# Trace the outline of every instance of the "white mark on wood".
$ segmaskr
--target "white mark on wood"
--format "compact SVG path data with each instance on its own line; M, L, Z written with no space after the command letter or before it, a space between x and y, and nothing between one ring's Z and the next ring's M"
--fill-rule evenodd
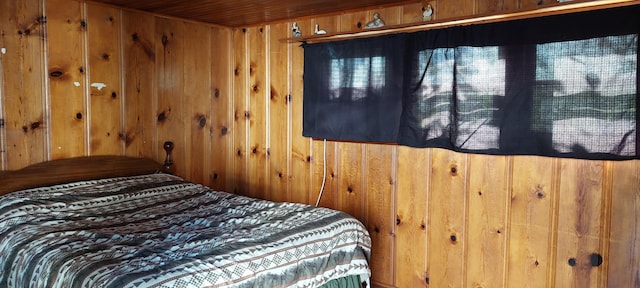
M4 48L0 48L0 52L3 54L6 54L6 48L2 47Z
M73 86L80 87L81 83L77 81L73 83L75 85Z
M107 86L106 84L98 82L94 82L96 83L91 83L91 85L89 86L97 88L98 92L99 91Z

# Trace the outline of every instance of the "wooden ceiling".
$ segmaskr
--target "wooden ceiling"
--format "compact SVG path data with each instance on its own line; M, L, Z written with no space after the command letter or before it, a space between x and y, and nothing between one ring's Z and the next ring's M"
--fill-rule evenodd
M317 15L339 13L343 11L380 7L400 4L408 0L95 0L91 2L97 2L164 15L210 23L230 27L243 27L266 23Z

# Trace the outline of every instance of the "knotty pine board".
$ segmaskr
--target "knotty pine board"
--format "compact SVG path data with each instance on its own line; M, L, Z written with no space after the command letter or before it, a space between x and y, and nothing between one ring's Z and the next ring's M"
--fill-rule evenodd
M428 254L427 243L430 230L428 226L428 206L430 171L430 159L432 150L407 147L397 147L397 188L395 196L396 207L395 258L394 262L399 264L395 266L396 272L395 285L399 287L424 287L427 283L428 274L427 265Z
M3 142L9 144L3 154L6 167L22 167L41 158L79 156L91 152L89 120L107 112L91 106L89 85L92 70L115 71L120 86L123 106L106 108L124 119L124 138L103 148L117 151L124 144L126 155L150 156L159 161L164 157L161 143L169 139L177 143L174 158L181 176L239 194L253 193L273 199L314 204L323 180L323 142L302 137L303 50L298 44L277 41L288 33L292 21L232 29L126 10L119 11L121 31L119 36L83 24L96 23L93 5L71 0L30 0L29 5L3 2L0 12L18 16L1 19L5 34L0 39L8 54L1 55L3 76L0 98L4 110ZM639 161L590 161L527 156L497 156L462 154L439 149L419 149L389 145L327 141L327 181L320 205L345 211L361 219L373 235L375 251L371 259L373 287L490 287L503 283L507 287L558 287L562 285L589 285L593 287L633 287L640 268L638 223L640 175ZM364 25L378 11L391 23L419 22L424 1L381 10L374 9L295 20L305 33L311 33L315 24L330 32ZM516 2L428 1L435 8L435 19L472 15L484 11L502 11ZM110 51L117 48L121 53L117 70L93 57L91 51ZM46 14L48 38L39 38L36 16ZM601 266L589 266L593 253L602 255ZM209 54L204 66L195 59L200 52ZM517 7L537 7L530 1L517 1ZM210 162L192 159L204 153ZM28 28L36 32L25 38L24 31ZM51 71L60 71L60 77L51 77ZM282 101L285 94L290 94L290 102ZM192 88L187 80L199 81ZM105 39L92 39L98 33ZM22 99L13 96L22 91ZM251 156L254 147L259 155Z
M250 187L248 196L264 199L269 197L268 193L269 179L268 174L267 153L268 147L267 136L270 132L272 126L267 126L269 102L267 100L269 92L266 71L268 71L268 54L266 45L267 41L267 34L263 26L246 28L248 51L249 75L247 91L248 91L249 110L246 116L249 123L248 156L248 172L247 179L251 188Z
M157 119L157 89L155 37L155 17L150 14L132 11L123 11L122 22L122 37L123 69L124 75L119 75L123 78L124 86L124 104L125 132L123 136L125 144L125 155L136 157L148 157L160 162L162 154L158 154L158 140L156 131Z
M45 80L44 48L46 43L43 1L39 0L29 0L25 1L0 1L0 29L3 33L0 39L0 48L4 49L0 56L0 146L0 168L9 169L17 169L46 160L48 156L47 133L49 124L45 107L46 99L46 90L43 84Z
M289 96L290 116L290 128L291 146L289 154L290 167L290 200L296 202L310 204L315 204L319 190L311 189L314 177L312 164L317 161L323 162L323 155L315 155L318 157L312 157L313 139L302 137L303 94L304 51L298 42L291 44L279 44L287 46L291 56L287 60L286 65L290 66L290 71L288 79L291 91ZM300 29L306 31L313 31L313 27L310 19L296 20L295 21ZM323 174L319 174L321 180Z
M58 0L47 0L46 4L47 26L47 48L49 93L50 137L50 151L51 159L57 159L88 155L87 114L91 112L86 108L88 93L85 56L86 56L86 34L87 30L86 13L86 4L74 1Z
M91 4L86 4L87 14L87 28L88 62L87 69L89 77L89 90L88 105L90 113L86 115L89 121L89 155L121 155L124 149L125 139L119 136L124 134L124 125L122 121L123 101L123 95L121 89L121 42L121 10L114 8Z
M506 281L506 287L546 287L552 279L554 265L552 248L556 243L555 238L556 218L554 214L558 192L556 183L559 177L558 165L559 159L527 156L513 157L510 179L510 193L508 253Z
M233 30L233 53L234 57L233 78L233 131L233 140L234 156L232 174L233 172L232 180L231 192L243 195L249 195L250 186L248 182L249 177L248 173L249 119L250 115L249 106L249 76L248 45L246 29L242 28Z
M605 275L604 280L603 287L637 287L640 271L640 161L630 161L614 162L612 171L613 181L612 185L610 218L604 220L609 220L611 229L609 235L603 235L605 239L609 241L609 255L605 260L608 267L608 274Z
M187 167L186 177L198 183L207 183L211 169L210 160L212 151L210 134L211 120L211 84L212 78L210 74L212 57L211 52L211 28L200 24L192 23L185 23L184 52L184 89L182 94L185 101L185 113L184 118L186 122L185 139L187 148L185 152L185 163Z
M232 33L229 28L211 27L211 71L210 75L212 84L211 111L211 156L209 164L211 168L210 177L210 186L216 189L224 191L230 191L230 182L232 179L233 171L232 167L234 157L232 125L233 121L233 90L232 82L233 60L233 55L230 43L232 43Z
M290 75L290 67L289 63L291 46L278 40L289 36L290 30L288 23L284 22L271 25L265 27L268 36L267 49L269 59L265 87L268 98L268 126L275 129L269 129L267 155L269 184L267 194L276 201L285 201L292 198L290 187L291 173L290 168L291 158L291 130L292 124L290 115L291 103L290 78L284 77L278 77L278 75ZM304 171L299 171L304 175Z
M172 154L174 159L186 159L186 141L187 117L186 99L183 95L184 91L184 80L189 75L185 75L184 58L185 52L190 52L185 49L185 22L168 19L156 19L154 37L157 71L156 75L157 79L157 105L155 114L158 140L156 144L159 151L163 151L163 141L171 141L175 144ZM187 161L175 161L175 174L183 176L188 175Z

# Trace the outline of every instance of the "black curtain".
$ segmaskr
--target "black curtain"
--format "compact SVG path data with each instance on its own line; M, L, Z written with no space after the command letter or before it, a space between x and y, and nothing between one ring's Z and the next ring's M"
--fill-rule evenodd
M396 143L416 147L436 147L465 152L504 155L536 155L590 159L640 159L640 144L637 137L638 122L638 35L640 31L640 5L496 23L473 25L327 43L305 44L303 136L335 140Z

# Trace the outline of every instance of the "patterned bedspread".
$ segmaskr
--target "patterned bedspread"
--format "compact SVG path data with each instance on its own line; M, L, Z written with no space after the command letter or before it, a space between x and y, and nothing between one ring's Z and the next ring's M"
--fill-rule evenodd
M342 212L299 204L270 202L212 190L207 187L191 183L175 176L164 174L152 174L143 176L115 178L80 182L15 192L0 197L0 287L244 287L316 287L330 280L354 274L370 277L368 262L371 243L368 233L361 223Z

